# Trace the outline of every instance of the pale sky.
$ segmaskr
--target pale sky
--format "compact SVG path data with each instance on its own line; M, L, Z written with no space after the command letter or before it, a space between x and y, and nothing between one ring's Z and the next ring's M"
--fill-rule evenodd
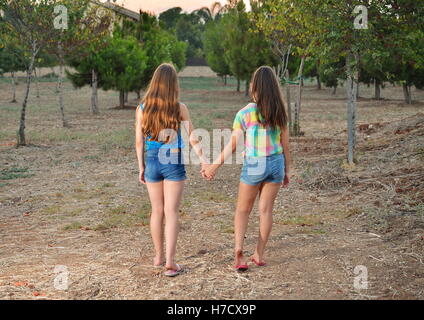
M209 7L217 0L118 0L117 3L122 4L123 3L125 7L131 10L138 12L140 9L158 14L161 12L173 7L181 7L184 11L189 12L200 8L205 6ZM220 0L221 3L224 4L228 1L225 0ZM244 2L246 2L249 9L249 2L248 0Z

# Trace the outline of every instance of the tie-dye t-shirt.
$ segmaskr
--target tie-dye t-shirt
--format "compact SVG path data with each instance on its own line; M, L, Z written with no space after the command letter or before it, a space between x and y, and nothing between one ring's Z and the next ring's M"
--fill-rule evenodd
M283 147L281 141L281 132L280 128L273 129L265 127L258 121L257 106L255 103L251 103L238 112L234 120L233 126L233 130L243 130L245 134L245 156L252 157L262 157L276 154L283 153Z

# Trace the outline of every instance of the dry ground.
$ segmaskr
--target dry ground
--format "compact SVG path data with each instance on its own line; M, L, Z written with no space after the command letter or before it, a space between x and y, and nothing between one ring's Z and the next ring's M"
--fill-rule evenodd
M41 98L37 99L33 90L30 99L26 131L30 146L14 148L20 105L10 103L10 85L3 81L0 86L0 299L349 299L424 299L424 223L423 184L424 136L423 103L403 105L401 88L389 87L383 90L384 101L361 98L358 109L358 163L354 168L344 164L346 146L344 89L333 97L327 89L319 91L309 84L305 89L301 123L305 136L291 139L295 171L291 187L281 191L276 203L274 228L268 249L268 266L264 268L251 267L247 273L239 274L232 270L233 227L232 222L240 170L240 165L225 165L213 182L201 181L196 164L187 166L188 181L181 213L181 233L179 238L177 260L186 266L187 273L173 279L162 277L160 269L151 268L152 248L148 224L150 210L146 189L137 183L137 167L133 145L134 111L113 109L119 98L115 92L100 92L101 115L94 116L89 113L90 89L74 90L67 82L65 97L67 114L72 127L68 129L60 128L53 83L45 82L40 85ZM237 110L247 103L245 96L234 92L234 82L227 89L216 79L187 79L182 79L182 100L189 106L196 126L206 128L229 128ZM54 288L55 266L66 266L69 273L69 289L64 291ZM368 289L354 289L354 267L364 265L368 271ZM258 217L256 209L251 217L246 246L247 255L253 251L257 233ZM424 91L413 91L417 100L424 101ZM371 89L361 88L363 97L371 97ZM19 85L18 97L22 97L24 84Z

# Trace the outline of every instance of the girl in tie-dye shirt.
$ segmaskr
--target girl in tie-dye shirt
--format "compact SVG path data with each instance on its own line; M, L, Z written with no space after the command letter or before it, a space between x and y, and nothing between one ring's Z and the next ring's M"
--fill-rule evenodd
M291 159L289 147L288 118L278 79L273 69L263 65L253 75L250 88L251 97L253 101L237 113L233 125L233 133L232 138L219 157L201 173L206 179L213 179L217 170L231 154L235 151L239 141L243 139L245 147L244 156L244 162L240 179L237 206L235 216L235 270L240 271L248 270L247 262L243 255L243 248L245 235L247 228L249 215L253 207L256 198L259 194L260 223L258 240L255 252L249 259L257 266L266 266L264 259L265 247L270 235L272 227L272 213L275 200L281 186L286 187L289 183L289 176Z

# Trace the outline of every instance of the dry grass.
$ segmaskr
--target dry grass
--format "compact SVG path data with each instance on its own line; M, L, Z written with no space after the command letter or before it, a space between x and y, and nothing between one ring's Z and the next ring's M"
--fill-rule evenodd
M89 113L90 89L75 90L66 82L65 105L71 128L61 129L54 91L55 83L40 83L41 98L37 99L32 92L28 111L27 134L30 147L14 148L20 105L9 103L9 83L1 82L0 87L0 148L1 174L0 187L0 298L5 299L176 299L401 299L423 299L424 270L423 265L424 222L423 203L423 129L418 115L423 109L422 102L409 106L402 104L402 88L383 89L384 100L359 99L358 125L381 123L381 126L367 127L358 134L357 165L351 168L344 163L346 146L344 90L332 97L329 90L317 91L311 84L306 87L301 122L305 137L290 139L294 160L294 175L290 188L281 191L276 201L274 229L269 243L266 268L253 267L245 275L232 271L233 219L240 165L225 165L213 182L202 181L195 165L187 166L188 180L181 212L181 230L176 258L187 267L187 273L175 279L163 277L160 270L151 267L153 250L148 227L150 208L146 189L137 183L137 166L133 149L133 111L115 109L118 98L115 92L100 92L101 115L94 116ZM208 128L229 128L236 111L249 101L243 95L234 92L234 80L225 88L219 80L211 78L197 79L181 79L183 101L189 106L195 123ZM70 273L70 285L67 291L56 290L53 285L55 265L66 265ZM370 284L369 290L356 291L353 287L355 265L367 265ZM258 230L258 215L256 207L252 214L246 240L246 254L253 253ZM414 97L423 101L424 92L415 90ZM361 95L371 97L371 89L362 88ZM20 83L18 96L22 96L23 87ZM35 298L34 290L43 294ZM28 283L20 287L15 283Z

